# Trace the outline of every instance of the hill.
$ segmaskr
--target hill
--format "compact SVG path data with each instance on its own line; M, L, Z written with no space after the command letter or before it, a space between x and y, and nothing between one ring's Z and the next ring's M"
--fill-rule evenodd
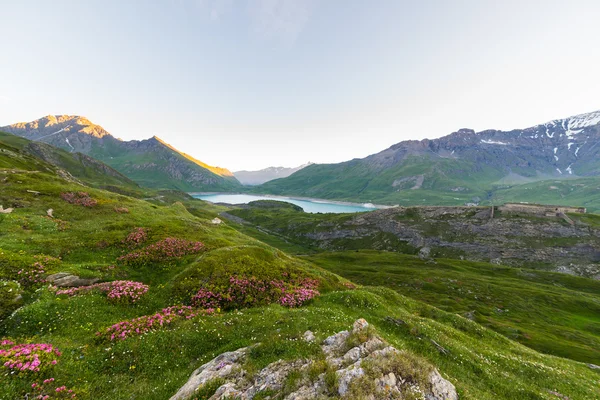
M181 152L155 136L146 140L123 141L114 137L100 126L93 123L84 117L64 115L50 115L31 122L13 124L0 129L33 141L46 143L73 153L83 153L107 164L141 185L152 188L173 189L185 191L228 191L242 186L229 170L210 166L185 153Z
M23 399L40 395L55 398L104 399L166 399L174 395L187 382L192 371L221 355L214 367L223 376L200 384L196 396L203 399L230 388L223 380L236 377L227 352L246 347L248 352L243 364L244 378L258 389L255 398L280 398L315 380L323 382L329 398L342 398L342 388L352 387L350 394L372 390L376 372L392 370L400 385L419 385L418 392L432 389L423 376L434 369L456 387L460 399L570 398L575 399L599 398L597 370L579 361L541 354L461 316L440 309L382 287L359 286L304 259L296 258L246 235L228 223L211 222L224 209L181 195L164 195L163 201L138 199L88 186L64 176L48 163L29 154L18 157L0 152L0 202L15 204L13 211L0 213L0 399ZM365 377L343 372L356 353L378 343L399 349L381 363L359 361ZM372 342L374 331L346 333L333 339L345 360L330 360L320 345L329 336L350 328L354 320L365 317L384 342ZM260 381L270 370L284 382L275 390L263 390ZM576 311L559 303L538 306L576 315ZM300 359L311 364L307 370L295 370L285 363ZM570 285L573 296L588 296L584 285ZM302 340L308 329L316 338ZM367 354L371 354L381 347L370 347Z
M598 180L600 173L600 111L557 120L527 128L509 131L489 130L478 132L468 129L462 129L440 139L400 142L377 154L337 164L312 165L293 174L289 177L268 182L256 188L256 192L375 203L413 205L418 204L455 205L473 201L486 201L496 189L510 187L541 180L559 180L581 177ZM567 195L562 203L572 201ZM594 204L599 210L600 204Z

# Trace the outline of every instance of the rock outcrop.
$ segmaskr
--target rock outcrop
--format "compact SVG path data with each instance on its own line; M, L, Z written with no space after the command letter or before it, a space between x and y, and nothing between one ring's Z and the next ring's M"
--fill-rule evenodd
M73 287L88 286L94 284L100 280L96 278L81 278L78 276L63 272L59 273L53 274L46 277L47 281L55 286L60 287Z
M208 383L218 380L224 381L211 396L210 400L227 399L236 399L247 400L252 399L260 393L268 393L271 398L281 398L287 400L304 400L321 398L366 399L402 399L408 397L429 400L457 400L458 396L454 385L441 376L439 372L425 361L405 351L398 350L376 335L372 327L362 318L355 322L351 331L342 331L325 339L321 345L324 359L314 360L301 359L288 361L280 360L270 364L251 377L244 369L244 364L249 348L242 348L235 351L224 353L198 368L189 379L170 400L185 400L192 397L197 390ZM293 371L299 377L291 389L288 377ZM307 331L303 336L303 340L310 341L315 340L313 332Z

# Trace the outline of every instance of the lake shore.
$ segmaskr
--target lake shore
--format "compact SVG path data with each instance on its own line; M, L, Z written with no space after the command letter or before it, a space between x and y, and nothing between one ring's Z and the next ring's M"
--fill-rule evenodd
M398 206L382 205L365 202L363 203L349 202L316 198L297 196L284 196L268 194L261 194L238 192L188 192L188 194L192 196L197 195L250 195L266 197L275 200L281 199L283 200L287 199L308 201L316 203L320 203L340 205L363 207L375 209L387 209L396 207Z

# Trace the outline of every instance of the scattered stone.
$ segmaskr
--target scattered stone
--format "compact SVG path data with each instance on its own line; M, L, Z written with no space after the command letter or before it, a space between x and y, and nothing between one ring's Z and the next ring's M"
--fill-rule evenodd
M431 339L430 340L438 350L439 351L443 354L449 354L449 351L436 342L435 340Z
M315 336L313 332L309 330L307 330L303 335L303 340L310 343L310 342L314 342L316 340Z
M355 333L365 329L369 326L368 322L364 319L361 318L361 319L356 320L353 325L353 332Z
M47 216L51 218L53 218L53 209L51 208L47 210Z
M418 255L420 259L425 260L430 258L431 249L428 247L422 247L419 251Z
M406 322L400 319L395 318L388 316L384 319L385 321L398 326L401 326L406 324Z
M466 318L473 321L475 320L475 310L474 310L467 312L463 314L465 318Z
M600 366L593 364L589 363L591 364L587 364L588 367L595 370L600 370Z
M28 193L31 193L36 195L40 195L41 193L39 191L31 190L27 190Z
M4 209L2 205L0 205L0 214L8 214L12 213L13 209L14 208L10 208Z
M211 220L211 223L215 225L220 225L222 222L222 220L218 218L215 218Z
M88 286L94 284L100 280L97 278L81 278L78 276L63 272L50 275L46 278L46 280L56 286L61 287L73 287Z

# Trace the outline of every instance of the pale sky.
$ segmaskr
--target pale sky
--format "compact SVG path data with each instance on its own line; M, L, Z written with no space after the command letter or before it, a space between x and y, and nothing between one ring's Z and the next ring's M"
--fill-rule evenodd
M121 139L143 139L156 135L202 161L234 170L299 165L309 161L321 163L338 162L375 153L403 140L441 137L461 128L486 129L522 128L559 118L600 109L600 0L585 1L387 0L104 0L100 1L0 0L0 47L3 56L0 65L0 126L53 114L81 114Z

